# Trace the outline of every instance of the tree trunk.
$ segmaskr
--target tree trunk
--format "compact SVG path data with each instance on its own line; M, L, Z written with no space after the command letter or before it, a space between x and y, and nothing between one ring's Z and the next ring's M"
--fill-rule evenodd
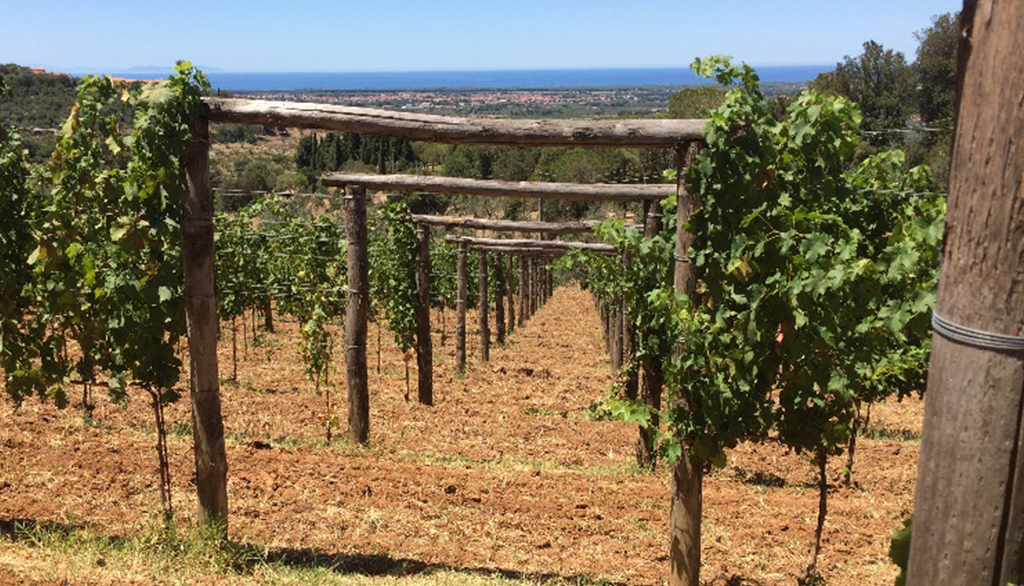
M1020 350L995 350L997 340L1010 347L1017 345L1024 325L1024 34L1024 2L1013 0L967 0L961 18L959 93L943 254L935 313L947 322L998 335L968 343L954 333L933 335L908 572L908 586L1006 585L1024 583L1024 429L1024 362Z

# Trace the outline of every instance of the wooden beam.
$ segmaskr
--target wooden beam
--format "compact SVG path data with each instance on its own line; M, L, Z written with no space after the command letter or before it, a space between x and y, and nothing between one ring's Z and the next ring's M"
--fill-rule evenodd
M226 536L228 516L227 491L227 465L220 395L217 353L218 323L214 275L215 254L213 217L214 209L210 183L208 122L201 118L195 121L194 136L189 140L184 160L185 174L188 187L183 207L183 227L184 293L190 363L190 399L192 410L195 468L195 483L198 500L198 522Z
M475 245L470 244L469 249L478 251L482 250L490 252L512 254L520 256L539 258L549 258L554 259L562 256L569 251L563 251L527 247L501 246Z
M612 120L502 119L443 116L317 103L223 98L205 98L207 115L212 122L253 124L354 132L404 138L408 140L460 144L564 147L601 147L674 148L681 143L703 140L702 132L706 119L626 119Z
M617 247L609 244L560 241L517 239L496 239L448 236L445 241L452 242L464 241L473 246L479 246L525 248L541 250L561 251L576 250L584 250L596 252L613 254L618 253Z
M415 223L450 228L460 228L501 232L524 232L560 235L592 233L600 221L594 220L571 223L561 223L499 220L468 217L461 217L413 214L412 218ZM634 228L643 229L637 225L629 225Z
M664 199L675 193L675 186L671 184L589 184L538 182L516 182L402 174L388 175L345 173L328 173L322 176L322 184L329 187L343 187L351 185L359 185L369 189L383 191L405 191L503 197L554 199L561 200L626 202Z

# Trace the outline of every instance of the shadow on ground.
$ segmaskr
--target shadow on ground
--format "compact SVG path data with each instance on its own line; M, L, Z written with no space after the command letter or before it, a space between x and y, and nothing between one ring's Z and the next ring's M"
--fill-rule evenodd
M617 586L641 586L634 584L608 581L580 575L561 575L553 573L532 573L500 568L459 567L410 559L397 558L385 555L331 553L313 548L262 548L256 544L228 542L223 549L226 571L244 575L253 573L259 566L269 565L294 569L325 569L339 575L354 575L374 577L388 577L427 576L437 573L450 572L511 580L522 580L542 584L559 584ZM91 529L89 525L69 524L23 518L0 519L0 539L33 547L40 547L46 543L69 540ZM121 536L98 533L90 534L105 546L118 549L130 549L133 540ZM727 581L726 586L757 586L751 582ZM168 534L167 540L186 539Z

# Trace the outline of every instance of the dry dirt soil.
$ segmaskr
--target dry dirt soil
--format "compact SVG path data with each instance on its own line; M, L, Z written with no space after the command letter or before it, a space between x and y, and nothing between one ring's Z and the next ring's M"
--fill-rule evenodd
M435 314L435 407L405 401L405 362L384 330L378 374L376 329L370 328L371 447L351 447L339 428L326 443L327 397L315 395L299 358L297 325L279 320L275 333L238 341L238 380L222 384L227 443L232 539L280 551L345 556L430 568L519 572L572 579L579 577L626 584L662 584L666 575L669 478L664 465L654 474L638 474L634 466L635 425L586 418L588 406L606 394L612 380L597 315L588 293L565 286L502 347L492 347L490 363L477 360L475 330L471 325L469 371L463 379L454 373L454 315L445 314L445 341ZM0 526L18 520L88 526L106 535L130 535L153 523L159 512L154 433L147 401L140 394L126 411L101 399L89 426L74 404L64 411L33 401L16 410L6 401L0 408ZM792 584L805 566L814 531L818 499L811 460L773 444L742 445L730 452L728 465L705 479L702 577L710 584ZM874 406L869 435L860 439L853 489L841 486L842 457L830 463L831 490L820 570L830 586L890 585L897 571L887 558L890 533L912 509L923 403L913 400ZM190 418L186 399L168 409L175 507L181 523L194 522ZM54 579L25 569L38 566L0 555L0 583ZM231 325L225 325L220 352L221 375L231 376ZM335 399L344 396L343 353L338 351L336 369L328 385ZM345 422L344 410L334 410L333 419ZM415 359L410 364L415 398Z

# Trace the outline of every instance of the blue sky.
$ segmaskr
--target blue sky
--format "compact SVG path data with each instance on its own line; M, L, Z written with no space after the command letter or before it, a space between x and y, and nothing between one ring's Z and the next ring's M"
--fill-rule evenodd
M138 66L170 66L178 59L189 59L199 65L226 71L386 71L652 67L688 66L695 56L727 54L756 65L829 64L860 51L862 42L872 39L913 56L916 45L913 33L930 24L930 16L961 8L960 0L450 0L247 0L183 0L156 2L149 0L0 0L0 61L65 71L115 71Z

